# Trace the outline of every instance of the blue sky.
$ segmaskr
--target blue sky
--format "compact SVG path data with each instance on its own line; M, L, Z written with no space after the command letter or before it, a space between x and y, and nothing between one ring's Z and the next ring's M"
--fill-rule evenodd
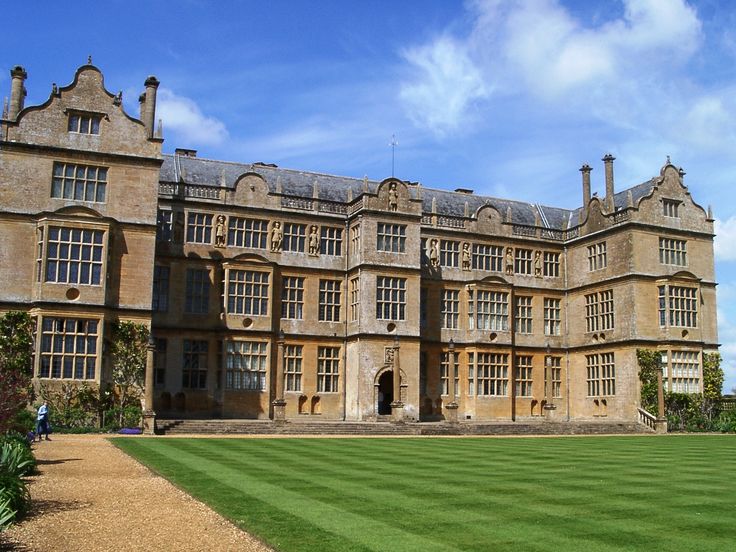
M616 189L629 187L656 175L668 155L687 171L685 181L698 204L712 205L717 222L716 246L720 337L728 392L736 383L736 198L733 192L736 164L736 3L713 0L479 0L353 1L313 0L217 2L173 1L13 2L4 6L3 46L0 50L0 96L9 94L9 68L20 63L28 71L28 105L46 101L53 82L65 86L90 54L103 72L108 90L123 91L126 111L138 116L137 98L149 73L161 79L158 116L163 119L166 152L182 146L199 150L199 156L243 162L263 161L305 170L379 179L391 176L391 135L397 138L395 175L431 187L473 189L479 193L570 208L581 204L580 165L593 165L593 191L603 191L602 155L610 151L615 157Z

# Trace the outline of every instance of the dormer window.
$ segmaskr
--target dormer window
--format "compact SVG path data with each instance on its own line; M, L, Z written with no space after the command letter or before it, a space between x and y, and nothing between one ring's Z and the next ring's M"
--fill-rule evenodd
M74 133L84 134L99 135L100 131L100 123L102 116L98 114L75 112L70 112L68 118L68 131Z

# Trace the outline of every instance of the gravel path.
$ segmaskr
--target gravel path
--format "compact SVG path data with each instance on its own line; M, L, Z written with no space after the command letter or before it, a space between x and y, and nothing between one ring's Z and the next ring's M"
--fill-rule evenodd
M33 501L33 512L20 523L0 535L0 549L27 552L77 551L201 551L242 551L267 552L271 550L253 537L242 531L216 513L148 470L117 449L103 436L53 435L51 441L34 444L40 474L30 478L30 490Z

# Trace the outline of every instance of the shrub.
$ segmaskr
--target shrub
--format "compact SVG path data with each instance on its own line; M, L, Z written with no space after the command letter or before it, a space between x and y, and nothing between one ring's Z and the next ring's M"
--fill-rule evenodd
M730 410L721 412L717 420L716 425L718 430L722 432L732 433L736 431L736 410Z
M106 411L104 415L105 422L104 429L111 431L116 431L121 428L125 427L132 428L137 428L141 426L142 410L140 404L135 404L127 406L121 410L119 407L114 407Z
M35 460L25 437L9 437L5 436L0 447L0 472L4 474L16 475L20 477L31 474L35 467Z
M30 503L30 495L24 481L17 475L6 473L0 466L0 519L4 519L5 526L0 525L0 527L4 528L11 524L16 518L25 514Z

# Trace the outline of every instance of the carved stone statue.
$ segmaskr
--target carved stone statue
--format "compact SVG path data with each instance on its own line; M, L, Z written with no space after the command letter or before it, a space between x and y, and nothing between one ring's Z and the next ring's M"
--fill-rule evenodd
M386 347L385 350L385 363L388 364L393 364L394 361L395 349L394 347Z
M428 256L430 263L431 267L438 267L440 263L440 258L439 243L437 239L431 239L429 247Z
M506 272L508 274L514 274L514 262L513 247L507 247L505 256Z
M396 183L392 182L389 187L388 198L388 206L390 211L397 211L398 207L398 193L396 189Z
M536 277L541 277L542 275L542 271L541 254L540 250L535 252L534 261L534 272Z
M226 235L225 216L219 215L217 218L215 228L215 247L225 247L226 243Z
M315 225L311 225L308 243L308 249L309 255L316 256L319 254L320 240L318 231L318 227Z
M281 229L281 223L277 221L273 223L271 234L271 252L280 252L282 247L283 233Z
M464 242L462 252L462 269L468 272L471 268L471 258L470 245L468 242Z

